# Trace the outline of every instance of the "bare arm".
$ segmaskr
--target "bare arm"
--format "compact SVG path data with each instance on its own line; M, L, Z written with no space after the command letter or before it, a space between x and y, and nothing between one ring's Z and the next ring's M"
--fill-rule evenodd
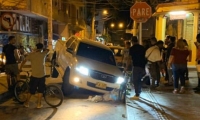
M171 54L168 61L168 66L167 64L168 70L171 66L172 62L174 58L173 54L172 56Z
M14 50L14 55L18 62L19 60L20 62L20 57L17 49Z
M20 69L21 72L24 65L27 61L27 59L24 59L21 64L19 69Z

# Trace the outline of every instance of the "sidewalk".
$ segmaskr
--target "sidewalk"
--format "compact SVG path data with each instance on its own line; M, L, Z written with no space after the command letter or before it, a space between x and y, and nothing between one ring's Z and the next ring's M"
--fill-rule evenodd
M200 120L200 110L199 112L200 104L199 100L200 98L200 94L193 91L192 88L196 87L197 83L197 74L195 70L196 69L189 69L189 83L186 83L186 93L182 94L174 94L172 93L173 89L173 86L168 87L161 84L161 87L157 90L152 91L148 88L144 88L142 91L141 96L139 100L131 100L128 98L126 103L127 115L127 120ZM131 96L134 96L134 92L132 89L131 94ZM163 80L162 83L164 82Z

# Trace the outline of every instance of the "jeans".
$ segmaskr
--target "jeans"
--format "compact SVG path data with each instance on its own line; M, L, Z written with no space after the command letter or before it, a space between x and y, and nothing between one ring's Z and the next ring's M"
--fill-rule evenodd
M133 67L132 72L132 77L135 90L136 96L139 96L141 92L142 82L141 80L142 78L145 74L145 68L137 67Z
M179 78L180 80L181 86L185 86L185 77L184 77L187 67L187 65L176 64L172 64L172 68L174 79L174 88L177 89L178 89L179 82Z

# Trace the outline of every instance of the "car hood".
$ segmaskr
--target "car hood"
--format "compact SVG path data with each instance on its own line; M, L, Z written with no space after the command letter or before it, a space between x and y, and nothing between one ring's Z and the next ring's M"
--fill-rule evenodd
M102 72L109 74L111 74L117 76L123 76L123 73L122 72L117 66L111 65L97 61L83 57L77 56L77 66L83 66L88 68L94 70Z

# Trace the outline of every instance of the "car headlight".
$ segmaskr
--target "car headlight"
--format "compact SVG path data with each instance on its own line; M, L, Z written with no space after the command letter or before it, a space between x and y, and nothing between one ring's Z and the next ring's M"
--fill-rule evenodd
M118 77L117 80L117 82L115 83L120 84L124 82L124 78L120 77Z
M84 75L88 75L87 76L89 75L89 71L88 68L81 66L79 67L77 67L76 70L80 73Z

